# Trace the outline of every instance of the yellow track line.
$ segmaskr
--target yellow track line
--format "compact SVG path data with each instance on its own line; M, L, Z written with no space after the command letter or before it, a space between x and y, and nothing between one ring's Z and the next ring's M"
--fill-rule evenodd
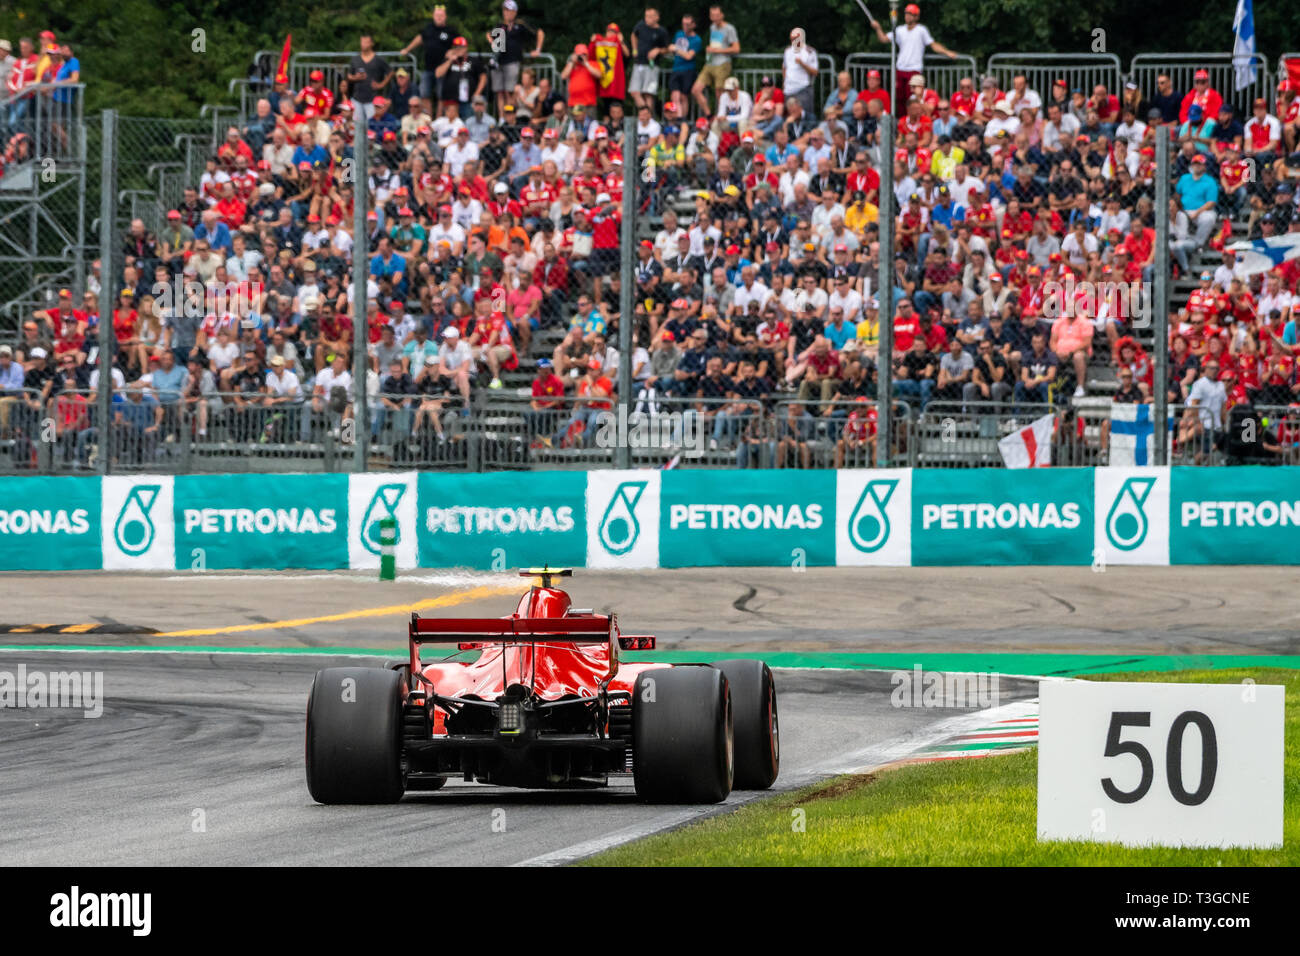
M311 625L385 616L408 615L412 612L441 607L449 607L484 598L518 593L519 587L479 586L474 588L408 604L361 609L313 617L219 627L189 629L150 635L154 637L196 637L301 627Z

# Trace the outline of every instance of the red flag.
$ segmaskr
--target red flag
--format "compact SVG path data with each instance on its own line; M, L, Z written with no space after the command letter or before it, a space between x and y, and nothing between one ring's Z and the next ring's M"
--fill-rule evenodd
M286 86L289 84L289 77L288 72L291 49L291 34L287 34L275 76L275 84Z

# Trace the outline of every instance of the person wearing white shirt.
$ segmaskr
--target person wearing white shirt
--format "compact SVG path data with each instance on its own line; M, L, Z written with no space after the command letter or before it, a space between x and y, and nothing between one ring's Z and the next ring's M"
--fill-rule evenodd
M460 129L465 128L463 121L455 116L439 115L432 124L432 130L440 147L446 149L456 137Z
M920 10L916 4L910 2L904 9L904 23L894 28L887 34L876 19L871 19L870 23L879 41L887 45L892 42L897 46L894 96L900 106L897 112L902 113L901 104L906 101L911 77L922 72L925 50L930 49L953 60L957 54L935 40L928 29L919 22Z
M805 34L803 28L795 27L790 34L791 45L784 50L782 67L783 81L783 93L787 100L794 98L799 99L805 113L815 116L817 111L813 95L813 83L818 70L818 59L816 51L805 42Z
M772 294L770 289L763 283L755 279L756 271L753 266L745 266L741 271L741 283L735 290L732 306L732 314L741 316L748 315L748 306L751 301L759 303L760 309L766 305Z
M466 232L459 224L451 220L445 222L441 219L428 229L429 249L436 249L439 243L445 240L451 244L453 255L460 255L467 237Z
M345 259L350 259L353 242L352 236L347 232L337 226L337 224L330 227L333 234L330 241L330 245L336 254Z
M1036 116L1042 109L1042 100L1038 93L1034 90L1028 87L1026 77L1022 74L1016 74L1013 78L1012 89L1007 93L1006 98L1011 106L1014 115L1019 116L1021 110L1027 108L1034 110Z
M749 94L739 88L739 80L733 76L724 81L724 89L717 102L717 117L721 123L730 125L738 131L742 131L748 121L752 108L752 99Z
M462 192L452 207L452 214L454 222L467 232L478 224L483 210L482 204L469 193Z
M823 201L814 208L810 220L810 225L815 236L822 238L829 234L834 220L838 219L842 225L845 212L843 205L832 199L833 193L829 192L823 196Z
M330 240L329 229L323 225L313 230L310 225L303 235L302 240L302 246L304 250L314 250L323 248L327 246Z
M1131 176L1136 177L1139 165L1139 155L1137 151L1129 148L1126 141L1117 139L1113 145L1113 150L1106 158L1103 164L1102 175L1104 179L1110 180L1115 178L1115 168L1121 162L1126 166Z
M862 298L856 290L846 281L837 281L835 291L829 295L828 300L829 311L833 312L837 309L842 310L846 324L855 325L860 320L863 303Z
M1124 112L1126 118L1115 128L1115 141L1123 141L1127 143L1130 151L1135 152L1139 149L1148 126L1130 113L1127 107Z
M552 146L544 147L541 152L543 163L549 160L555 163L558 170L562 173L571 173L575 167L575 153L565 142L555 142Z
M687 235L685 230L679 227L677 215L672 209L664 211L663 218L663 227L656 235L654 242L655 249L659 254L661 259L677 255L679 237Z
M1059 105L1051 103L1047 108L1047 119L1043 126L1042 135L1042 148L1049 153L1059 151L1062 145L1061 141L1063 136L1069 136L1071 143L1081 127L1080 121L1071 113L1062 111Z
M463 125L455 130L455 139L444 149L444 161L447 165L453 178L458 178L462 175L465 163L479 160L479 147L470 139L468 129Z
M1076 222L1075 226L1061 243L1062 254L1066 256L1071 266L1081 268L1086 264L1088 255L1098 250L1099 244L1096 236L1086 231L1085 222L1081 219Z
M366 295L368 301L372 301L378 298L379 292L379 287L377 282L372 278L368 278L366 286ZM349 282L346 288L346 292L347 300L350 304L354 302L354 283Z
M807 169L801 168L799 164L799 157L792 153L787 162L787 166L779 178L778 189L783 206L788 206L795 201L795 186L801 184L806 188L811 182L811 176Z
M954 169L954 176L947 184L953 205L970 208L969 198L971 193L977 190L982 191L982 186L979 181L969 175L969 169L966 163L958 163Z
M301 391L300 381L295 373L286 367L283 357L276 355L270 359L270 369L267 374L266 384L269 394L273 398L296 400L300 397Z

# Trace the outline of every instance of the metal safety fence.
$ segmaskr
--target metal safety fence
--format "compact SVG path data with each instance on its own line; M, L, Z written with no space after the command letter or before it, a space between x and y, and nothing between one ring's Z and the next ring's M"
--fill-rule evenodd
M1157 90L1157 78L1162 75L1169 78L1173 90L1182 97L1196 90L1196 73L1203 71L1207 73L1205 88L1217 91L1223 103L1234 106L1237 118L1249 118L1254 98L1261 97L1270 100L1273 77L1267 57L1259 52L1239 57L1231 52L1192 53L1146 53L1135 55L1130 63L1128 77L1145 97L1154 95ZM1238 89L1237 83L1238 67L1254 72L1254 78Z
M978 91L979 70L977 62L971 55L960 54L954 59L931 53L926 53L923 62L922 73L927 89L933 90L941 97L950 97L959 90L962 80L970 80L974 90ZM848 55L845 60L844 68L849 74L854 89L860 91L868 87L868 72L875 70L880 73L881 87L892 95L889 85L890 53L886 52L856 52Z

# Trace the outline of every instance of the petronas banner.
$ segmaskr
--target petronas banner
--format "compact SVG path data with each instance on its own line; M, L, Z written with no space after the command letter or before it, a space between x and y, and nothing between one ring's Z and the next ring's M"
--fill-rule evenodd
M0 478L0 570L108 569L112 570L377 569L382 552L379 529L385 518L395 520L397 567L506 569L543 564L616 569L730 566L1086 565L1300 563L1300 467L1183 468L1117 467L1024 469L652 470L578 472L165 475Z

